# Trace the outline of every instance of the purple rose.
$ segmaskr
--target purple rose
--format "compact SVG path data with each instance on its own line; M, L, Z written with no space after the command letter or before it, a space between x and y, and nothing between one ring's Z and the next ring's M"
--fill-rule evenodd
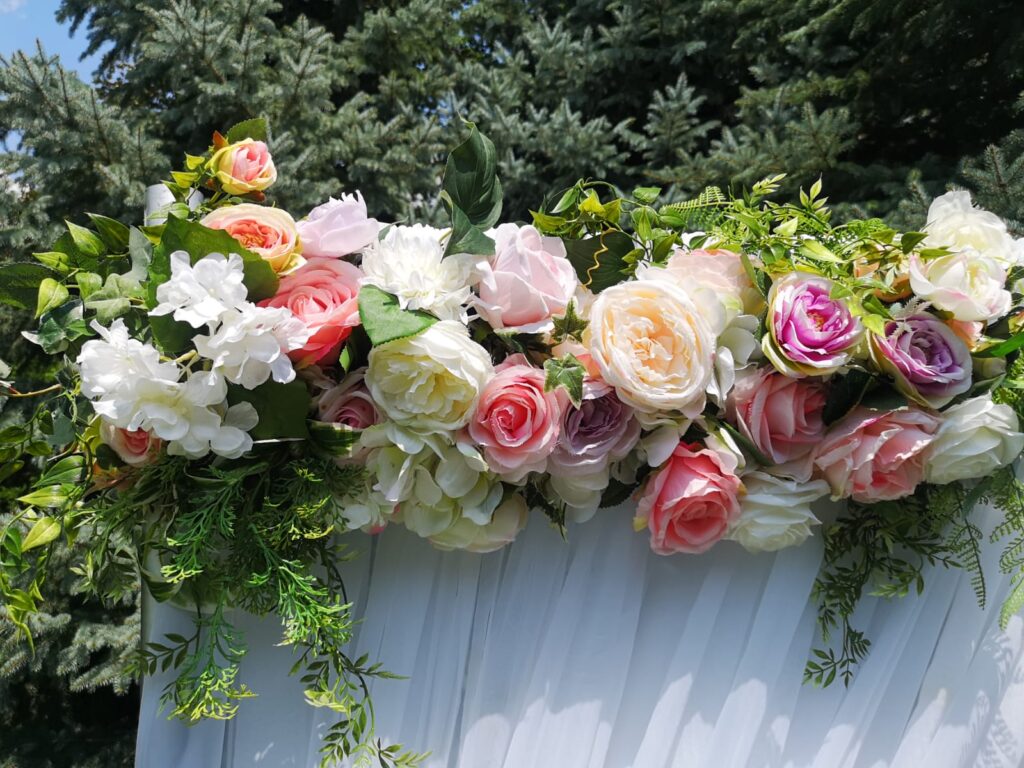
M634 418L633 409L620 400L611 386L597 379L587 379L584 383L583 399L579 408L567 408L564 414L559 440L549 460L549 468L552 475L569 476L587 475L604 471L611 462L624 458L634 447L640 435L640 423Z
M898 388L910 398L934 408L939 408L970 388L972 379L972 363L969 347L944 322L929 314L924 313L888 322L885 327L885 337L873 336L871 340L875 359L880 368L893 376Z
M376 219L368 218L366 204L358 191L355 195L342 195L340 200L332 198L327 202L313 209L306 219L297 223L303 256L337 258L355 253L367 247L377 237L380 227Z
M780 372L791 377L820 376L832 373L850 361L854 350L863 338L863 326L842 301L831 298L833 283L826 278L796 271L775 282L770 291L767 323L768 331L763 338L762 345L766 356Z

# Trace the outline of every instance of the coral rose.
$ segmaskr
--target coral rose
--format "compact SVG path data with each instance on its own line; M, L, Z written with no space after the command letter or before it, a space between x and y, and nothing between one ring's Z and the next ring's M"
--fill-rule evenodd
M281 209L246 203L218 208L204 217L201 224L209 228L224 230L247 249L261 256L278 273L286 271L295 265L298 256L299 238L296 224L289 214Z

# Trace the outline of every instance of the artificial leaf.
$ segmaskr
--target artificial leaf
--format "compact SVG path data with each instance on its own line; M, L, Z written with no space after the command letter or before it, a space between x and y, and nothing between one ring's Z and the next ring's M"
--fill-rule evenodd
M609 230L599 236L578 240L564 240L568 258L575 269L582 284L593 292L597 293L626 279L624 271L628 266L625 260L626 255L635 249L635 244L629 236L616 230Z
M235 143L248 138L269 143L270 139L269 127L267 121L263 118L254 118L237 123L227 131L226 138L228 143Z
M88 216L98 232L99 236L110 252L115 253L123 253L129 246L129 228L120 222L102 215L89 213Z
M48 544L54 540L59 536L61 529L61 525L60 521L52 517L44 516L38 519L29 531L21 545L22 552Z
M107 249L102 239L93 231L75 224L69 221L65 222L71 237L75 245L82 254L93 257L98 257L106 253Z
M33 257L43 265L52 270L63 275L67 274L72 270L71 260L68 254L58 251L34 253Z
M345 425L311 420L307 424L311 443L324 452L335 457L343 457L350 456L355 445L359 438L361 431Z
M572 354L567 354L561 358L550 358L544 362L545 378L545 391L552 391L560 387L565 389L572 404L577 408L581 405L583 396L583 382L586 374L586 370L582 363Z
M56 485L52 485L39 488L29 493L18 498L19 501L27 505L38 507L58 507L62 506L67 502L68 498L66 486Z
M363 285L360 290L358 300L361 323L371 342L375 346L417 334L437 322L437 318L425 312L414 310L402 310L397 298L371 285Z
M40 264L30 263L12 263L0 265L0 302L4 303L19 309L28 310L35 310L40 285L45 279L54 277L55 273L47 267Z
M243 402L251 403L259 415L259 423L249 432L254 440L270 440L308 437L307 418L311 403L306 384L298 378L286 384L269 381L251 390L232 384L228 388L228 404L232 405Z
M90 333L83 319L83 307L82 302L76 299L68 302L53 310L46 312L41 318L40 326L36 332L24 331L22 335L30 341L39 345L48 354L56 354L67 349L69 342L76 340Z
M502 210L502 188L496 174L496 153L493 143L476 129L474 123L466 123L470 129L470 136L449 154L446 164L442 186L449 212L454 208L460 209L470 224L483 231L497 223Z
M477 226L471 223L464 212L456 205L450 203L449 208L452 219L452 228L450 232L444 253L445 256L455 254L490 255L495 252L495 242ZM446 193L442 195L443 199Z
M661 193L661 187L636 187L632 193L632 197L639 203L645 205L649 205L653 203Z
M553 318L553 339L557 344L571 338L582 342L583 334L589 322L576 313L575 300L570 300L562 317Z
M39 286L36 308L36 318L64 303L69 297L69 293L67 288L63 284L52 278L47 277L43 279Z
M822 416L824 423L829 425L837 421L844 416L861 402L874 380L871 374L859 369L853 368L845 376L835 377L830 386Z

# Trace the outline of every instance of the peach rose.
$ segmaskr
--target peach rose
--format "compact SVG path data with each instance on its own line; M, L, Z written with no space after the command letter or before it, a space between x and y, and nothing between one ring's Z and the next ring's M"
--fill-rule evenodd
M335 362L342 346L355 326L359 326L358 294L362 272L351 263L329 258L316 258L310 260L297 270L283 277L276 295L258 304L264 307L284 307L305 324L312 334L304 346L289 353L298 368L313 364L327 366Z
M482 449L489 468L508 482L521 482L529 472L544 472L549 458L558 441L562 416L567 400L564 390L544 391L545 372L530 366L523 355L513 355L495 369L495 374L485 386L468 427L469 435Z
M209 165L224 191L233 195L242 195L252 192L265 190L276 181L277 175L273 159L265 142L247 138L223 147L215 152L209 161Z
M833 499L850 498L863 504L901 498L911 494L924 477L926 450L934 440L940 421L935 416L913 407L892 411L877 411L860 405L831 428L814 454L814 464L831 487Z
M553 327L552 317L563 314L579 285L575 270L566 257L565 247L559 238L542 236L534 226L520 227L514 224L502 224L491 232L496 244L495 255L489 259L483 270L478 288L479 296L476 306L479 313L494 329L531 333L549 332Z
M816 444L820 442L825 431L822 415L826 399L826 387L818 380L793 379L778 373L771 368L763 367L738 379L732 392L729 404L729 414L744 435L774 464L784 464L807 456ZM798 478L806 480L810 474L809 462L790 468Z
M138 466L150 463L157 458L163 442L146 430L129 430L117 427L102 420L99 431L101 440L115 452L122 461L129 465Z
M288 213L281 209L247 203L216 209L203 218L201 224L209 228L224 230L247 249L259 255L268 262L275 272L281 273L293 267L298 257L299 237L296 223Z
M660 555L682 552L698 554L705 551L725 535L729 528L739 517L741 511L739 497L743 485L736 474L737 458L726 452L716 452L700 445L680 442L668 460L647 481L640 495L634 525L638 530L645 526L650 530L652 551Z

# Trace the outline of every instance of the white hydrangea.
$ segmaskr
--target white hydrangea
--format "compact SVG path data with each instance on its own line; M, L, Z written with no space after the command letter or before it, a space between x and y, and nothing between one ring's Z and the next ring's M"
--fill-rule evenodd
M364 252L362 266L365 276L363 282L395 295L403 309L424 310L432 313L442 320L458 320L465 323L468 317L465 305L471 297L471 288L478 270L486 262L485 258L461 254L444 258L443 230L417 224L409 226L392 226L382 240L374 241Z
M295 379L295 371L286 353L301 348L311 335L306 325L284 308L263 308L247 303L238 308L222 312L217 330L207 335L195 336L193 342L200 356L213 361L215 370L221 371L228 380L250 390L271 379L280 383L286 383Z
M172 315L174 319L198 328L218 322L222 313L230 309L238 308L246 301L247 291L243 283L243 261L236 253L226 257L222 254L212 253L200 259L193 265L186 251L175 251L170 256L171 278L157 287L156 296L159 304L149 312L154 316Z

